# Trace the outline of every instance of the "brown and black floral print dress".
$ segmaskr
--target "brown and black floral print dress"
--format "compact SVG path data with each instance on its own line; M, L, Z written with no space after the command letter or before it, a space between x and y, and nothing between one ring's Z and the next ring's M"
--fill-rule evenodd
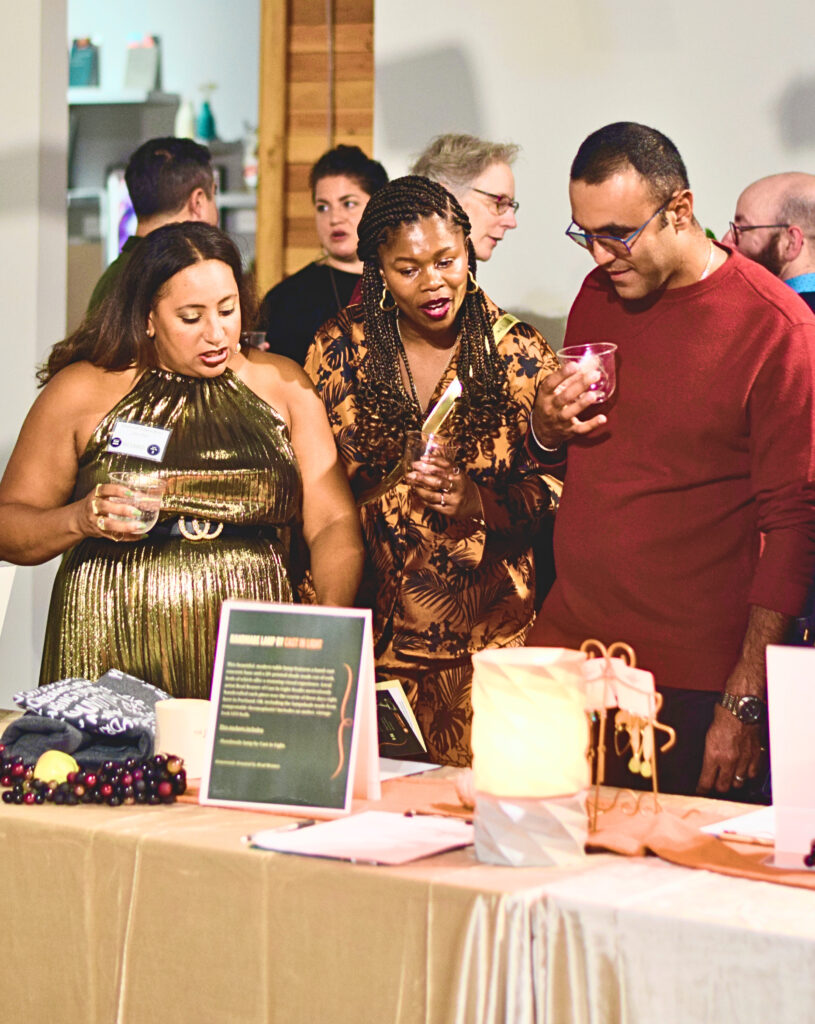
M518 407L518 428L512 441L505 426L491 445L479 446L477 458L462 467L479 487L484 517L452 520L425 507L403 479L371 498L372 475L359 449L355 419L355 388L365 372L367 352L361 306L351 306L318 330L304 366L323 399L341 456L358 500L368 556L363 591L372 597L378 678L402 679L424 735L432 762L463 766L470 763L472 653L485 648L522 645L534 617L535 577L531 545L542 519L552 514L550 493L538 466L526 456L524 442L537 383L556 368L555 356L538 331L516 320L497 343L505 363L510 395ZM456 353L431 398L431 409L457 372ZM488 301L494 324L504 313Z

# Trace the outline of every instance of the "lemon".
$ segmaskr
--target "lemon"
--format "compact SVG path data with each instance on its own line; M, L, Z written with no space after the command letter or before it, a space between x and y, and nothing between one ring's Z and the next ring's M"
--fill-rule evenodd
M79 770L79 765L70 754L58 750L48 750L40 756L35 766L34 773L34 778L47 782L54 781L58 783L66 782L68 772L75 772Z

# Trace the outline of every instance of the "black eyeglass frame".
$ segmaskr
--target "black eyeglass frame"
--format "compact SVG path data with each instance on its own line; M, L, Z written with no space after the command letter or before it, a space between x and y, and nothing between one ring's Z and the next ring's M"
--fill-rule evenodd
M518 211L520 204L517 200L511 199L507 196L494 194L478 188L470 186L471 190L491 199L495 202L497 214L502 217L510 208L515 214Z
M741 225L736 225L733 221L729 221L729 228L735 245L738 246L739 242L739 234L744 232L761 229L772 229L776 228L783 229L787 229L793 225L787 223L781 224Z

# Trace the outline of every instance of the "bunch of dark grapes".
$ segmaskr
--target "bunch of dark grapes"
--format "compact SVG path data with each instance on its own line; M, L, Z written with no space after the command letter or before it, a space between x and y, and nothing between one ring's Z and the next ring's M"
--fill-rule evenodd
M48 782L34 778L34 765L25 764L21 756L11 757L6 755L4 746L0 743L0 786L6 788L1 797L5 803L26 804L41 804L47 802L70 805L95 803L113 806L137 804L169 804L186 791L186 774L182 758L160 754L144 759L131 758L123 762L106 761L97 769L88 768L69 773L65 782Z

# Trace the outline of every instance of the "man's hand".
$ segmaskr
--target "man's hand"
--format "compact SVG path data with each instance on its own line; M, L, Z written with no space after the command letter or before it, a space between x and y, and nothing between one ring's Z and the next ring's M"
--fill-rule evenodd
M597 402L596 394L588 389L601 376L597 370L579 371L576 363L571 364L547 376L541 383L536 394L532 412L532 423L535 439L546 448L556 449L573 436L587 434L607 422L606 416L601 414L585 421L578 419L579 414Z
M705 795L711 792L726 793L732 788L742 788L746 779L756 779L761 768L762 754L759 732L759 726L742 724L731 712L720 706L716 706L712 723L707 732L702 770L697 785L697 793Z
M697 793L704 794L714 790L720 793L727 792L731 787L739 789L748 778L754 779L764 767L759 726L742 724L729 710L716 705L713 720L707 732L702 770L697 785ZM753 604L750 610L741 656L726 682L724 691L739 696L752 695L766 701L765 651L768 643L784 643L791 624L790 617Z

